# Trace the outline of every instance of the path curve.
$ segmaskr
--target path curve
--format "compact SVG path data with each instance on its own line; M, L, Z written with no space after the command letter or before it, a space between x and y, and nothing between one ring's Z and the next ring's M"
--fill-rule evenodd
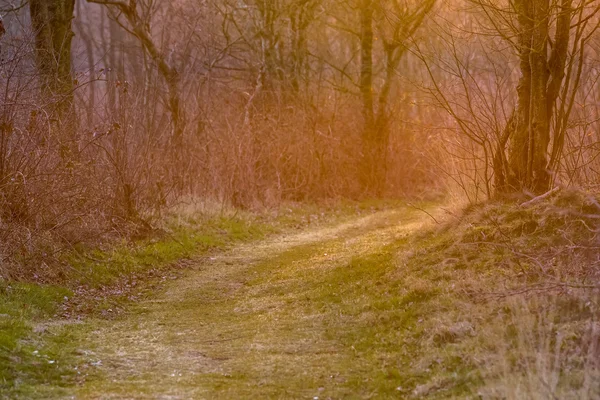
M322 287L355 258L375 254L389 244L432 223L427 215L406 208L379 212L343 223L270 238L258 243L244 244L222 254L206 258L181 278L169 284L160 294L132 307L123 319L115 321L98 320L89 322L90 329L83 337L82 346L94 373L72 394L74 398L97 399L166 399L315 398L329 390L338 395L348 394L347 379L352 373L352 351L332 337L328 327L344 316L333 315L323 296L336 295L336 286Z

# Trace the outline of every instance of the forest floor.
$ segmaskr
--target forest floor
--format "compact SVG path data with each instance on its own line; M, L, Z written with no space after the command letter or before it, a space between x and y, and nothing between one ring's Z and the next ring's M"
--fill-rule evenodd
M554 233L567 218L547 219L546 208L516 209L501 204L476 208L459 217L438 207L397 207L297 231L278 234L203 255L177 279L167 282L113 318L91 317L68 328L77 356L69 361L76 378L62 385L59 378L29 388L26 397L100 399L221 399L461 398L512 399L595 398L600 392L596 363L600 331L596 316L597 297L568 293L555 297L535 272L546 259L530 256L557 245ZM544 292L523 299L509 292L515 288L519 293Z
M132 307L125 317L117 321L100 320L89 324L89 331L82 345L90 351L90 363L98 366L93 377L75 391L77 398L231 398L338 398L350 396L362 397L385 390L392 396L398 393L397 375L399 347L380 351L368 351L370 345L386 339L370 331L381 319L380 332L401 325L401 321L386 321L392 312L387 304L376 304L387 296L378 289L385 286L390 254L385 247L430 223L430 217L414 210L403 209L381 212L330 227L279 236L257 243L241 245L226 253L206 258L182 278L170 284L158 295ZM405 317L414 323L415 314L409 311Z

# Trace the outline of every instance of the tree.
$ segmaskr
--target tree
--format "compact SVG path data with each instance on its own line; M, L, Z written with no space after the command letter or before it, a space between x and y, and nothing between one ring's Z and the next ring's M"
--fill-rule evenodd
M90 3L102 4L115 10L115 17L120 24L130 33L138 39L144 50L152 59L156 64L160 73L166 82L168 90L168 96L167 107L171 115L171 119L173 126L173 141L176 148L181 148L185 126L184 110L182 104L180 90L181 75L177 69L160 50L152 36L149 22L151 18L149 14L153 6L152 2L139 4L134 0L86 0ZM126 22L120 20L121 15L125 18ZM143 16L140 9L146 10Z
M550 189L551 175L548 152L551 134L551 122L555 114L555 105L565 78L565 69L570 39L571 21L573 13L572 0L562 0L552 3L548 0L516 0L513 5L517 20L517 41L516 46L519 58L521 75L517 89L517 106L509 120L502 138L495 165L496 183L496 190L502 192L526 189L539 194ZM506 139L510 141L507 160L502 155ZM554 37L551 38L551 23L554 19L556 23Z
M74 87L71 72L71 43L74 35L71 27L74 14L75 0L29 0L32 27L35 33L35 51L37 64L40 75L41 87L45 95L57 100L60 121L63 114L72 108L73 92Z
M308 46L307 31L310 24L314 22L314 18L315 8L319 5L319 1L311 0L295 0L290 3L288 8L291 36L290 66L291 84L294 92L298 92L303 81L306 83L306 71L308 62L307 58L308 52Z
M587 42L599 26L596 17L600 8L595 2L566 0L514 0L505 10L486 0L477 2L495 27L499 27L502 20L515 20L511 29L513 36L500 29L496 32L512 42L519 60L520 76L516 90L517 100L516 106L508 119L494 156L495 190L499 194L525 191L540 195L549 190L558 171L569 121L576 95L580 87Z
M539 194L546 192L558 178L564 145L576 97L580 91L588 42L599 26L597 17L600 8L595 1L577 0L465 0L473 8L462 23L448 22L441 29L439 40L442 44L429 55L417 50L433 85L431 92L436 102L446 110L461 133L480 149L482 154L471 154L473 161L483 167L488 196L502 196L521 192ZM469 16L474 16L477 22L465 29ZM453 83L443 84L440 72L444 72L444 79ZM465 43L459 44L461 35Z
M359 9L360 17L360 73L359 86L362 104L363 127L362 136L361 181L364 192L380 197L385 186L386 163L389 134L388 126L390 117L389 100L390 92L395 79L399 62L409 47L409 41L414 35L435 4L435 0L425 0L412 5L410 1L396 0L389 2L378 0L361 0ZM377 94L374 85L374 51L375 32L383 46L383 73L382 82Z

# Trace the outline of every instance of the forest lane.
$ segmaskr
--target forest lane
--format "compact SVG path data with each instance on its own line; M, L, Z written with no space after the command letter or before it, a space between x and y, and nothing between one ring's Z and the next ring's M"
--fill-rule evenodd
M353 348L334 334L348 330L353 322L344 314L343 306L354 302L353 296L361 296L361 273L352 274L352 261L378 254L384 247L431 223L426 214L406 209L379 212L331 227L314 229L267 239L262 242L239 246L223 254L203 260L198 267L170 284L158 295L132 307L124 317L116 321L99 320L90 322L82 343L96 371L73 395L77 398L156 398L164 399L215 398L321 398L346 396L357 392L353 385L364 374Z

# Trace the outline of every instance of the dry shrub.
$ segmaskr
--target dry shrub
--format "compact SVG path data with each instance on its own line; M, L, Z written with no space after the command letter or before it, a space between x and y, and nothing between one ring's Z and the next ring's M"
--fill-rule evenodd
M169 193L167 184L161 185L168 157L164 156L160 145L165 136L142 135L143 129L135 115L123 106L119 114L127 117L127 123L116 119L88 129L81 126L73 113L64 115L57 110L62 109L61 98L40 98L31 58L31 44L24 38L16 38L0 66L0 72L5 80L0 91L2 102L0 112L0 279L31 279L48 282L64 279L67 266L61 259L62 252L78 250L82 245L96 244L103 240L118 237L129 237L134 233L148 228L148 222ZM126 106L130 108L137 106L133 100Z

